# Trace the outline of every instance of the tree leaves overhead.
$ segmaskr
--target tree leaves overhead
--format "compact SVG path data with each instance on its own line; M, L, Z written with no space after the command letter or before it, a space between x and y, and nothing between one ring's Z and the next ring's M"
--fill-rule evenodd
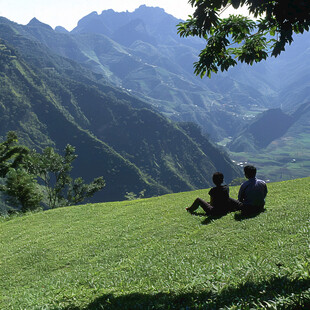
M278 56L285 48L286 44L291 44L293 41L293 33L302 33L309 30L310 20L310 7L308 1L304 0L278 0L274 1L266 0L190 0L188 1L195 9L193 16L189 16L188 21L178 24L178 32L181 37L196 36L203 37L206 41L206 47L201 51L198 61L194 63L195 70L195 74L203 77L206 73L209 78L212 72L217 73L219 69L222 71L227 70L231 67L236 65L238 61L251 65L255 62L266 60L268 56ZM235 9L245 6L249 12L256 20L240 15L231 15L227 18L221 18L221 13L226 10L230 5Z

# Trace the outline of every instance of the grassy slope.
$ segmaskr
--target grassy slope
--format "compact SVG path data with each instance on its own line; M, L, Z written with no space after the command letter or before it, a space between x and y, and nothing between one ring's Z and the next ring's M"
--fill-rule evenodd
M202 309L217 309L221 307L232 309L246 309L264 307L272 309L289 309L299 304L305 309L310 305L310 259L309 237L310 223L309 192L310 178L270 184L267 205L268 211L253 218L243 219L236 213L211 221L203 216L192 216L183 210L196 196L207 197L208 190L175 194L148 199L63 208L0 221L1 242L0 247L0 309L170 309ZM236 198L237 190L234 186L231 190L231 196Z
M265 176L265 179L269 179L273 182L305 177L310 175L310 105L309 103L300 105L294 114L295 123L289 128L285 134L274 140L265 148L251 152L230 152L231 157L240 162L249 161L255 162L255 164L259 169L260 173ZM243 137L242 141L247 141Z
M265 177L273 182L276 181L300 178L310 174L310 137L308 129L305 129L300 132L285 135L281 138L274 141L264 150L249 153L245 152L236 153L234 152L230 152L231 157L235 160L241 162L250 160L256 164L259 170ZM297 162L291 162L294 158Z

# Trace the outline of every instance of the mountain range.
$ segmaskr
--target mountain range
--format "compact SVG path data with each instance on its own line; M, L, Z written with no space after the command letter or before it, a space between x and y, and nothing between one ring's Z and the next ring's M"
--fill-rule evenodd
M309 58L310 34L306 33L294 36L294 42L278 57L250 66L240 64L226 72L215 75L210 79L201 79L193 74L193 65L204 43L199 38L180 38L177 33L177 24L181 21L166 13L163 9L141 6L133 12L118 13L111 10L104 11L100 14L94 12L81 19L76 27L70 33L58 28L54 31L37 20L32 20L26 28L27 35L43 43L58 54L79 62L93 71L103 75L108 81L145 100L161 113L175 121L190 121L200 125L204 134L208 135L214 140L226 146L234 160L241 162L248 161L258 166L266 178L276 181L288 178L307 176L310 172L309 122L309 111L305 106L309 105L309 71L310 67ZM260 133L260 138L256 142L256 136L245 134L249 126L253 128L264 128ZM290 116L295 114L293 122L286 123L286 118L280 113ZM298 164L292 165L291 162L296 156ZM297 149L303 149L301 153L292 152ZM298 109L305 112L298 115ZM257 120L261 125L253 125ZM243 147L235 147L241 143ZM289 173L283 174L283 169Z
M217 76L206 82L193 74L193 63L197 58L199 51L203 46L203 42L195 38L180 38L177 33L176 24L181 21L166 13L162 9L142 6L132 13L128 12L118 13L111 10L103 11L99 16L95 11L81 19L76 27L70 33L58 28L54 31L51 27L40 22L36 19L31 20L27 26L23 27L15 25L15 29L24 36L44 44L57 54L83 64L96 73L101 74L110 82L145 100L150 103L161 113L173 120L180 121L193 121L201 126L204 133L208 133L214 140L220 140L224 137L234 135L245 122L243 115L247 111L261 111L268 105L263 92L257 91L257 85L249 85L227 76Z
M249 161L257 165L263 172L264 177L274 180L310 175L309 120L309 80L308 49L310 38L308 33L296 37L293 44L279 57L251 66L240 64L226 72L215 75L210 79L201 79L193 74L193 65L204 42L197 38L179 38L176 25L181 21L166 13L163 9L141 6L133 12L118 13L111 10L91 13L80 20L76 28L70 32L60 26L54 29L34 18L25 26L14 23L5 18L0 18L0 37L7 49L11 49L20 63L17 70L24 66L30 70L22 70L18 77L33 75L30 81L35 81L38 93L43 91L41 102L46 102L46 95L53 103L44 105L49 107L56 106L57 113L78 131L77 139L72 140L72 134L61 137L62 130L55 132L54 125L62 122L55 116L53 122L47 116L43 121L41 113L33 112L30 123L36 126L25 126L20 119L15 124L12 114L5 116L12 119L11 124L1 128L1 136L8 130L17 128L26 144L39 148L54 144L59 150L67 143L80 145L80 141L92 141L95 148L108 150L109 156L116 156L119 167L124 164L135 176L129 180L121 174L122 168L101 167L105 155L94 154L90 163L86 165L89 144L79 155L76 172L87 178L100 175L106 176L108 185L97 200L113 200L122 198L128 192L138 193L146 188L146 196L210 186L212 171L222 170L229 181L240 175L239 167L233 164L224 149L216 146L211 140L224 145L235 161ZM30 94L34 90L16 90L15 76L7 91L16 102L26 101L31 109L34 101ZM23 85L28 78L23 78L17 85ZM292 160L297 158L298 165L292 165ZM30 135L28 129L37 126ZM297 148L302 149L300 153L292 152ZM0 103L7 108L4 98ZM283 175L283 168L290 172ZM83 140L78 136L83 132ZM2 77L10 75L7 71Z
M103 191L97 194L92 201L107 201L124 199L126 193L131 192L137 195L143 191L146 197L167 193L209 187L211 183L212 173L219 169L223 171L228 181L240 175L238 167L232 163L227 154L204 136L196 125L188 123L178 124L168 119L157 111L146 101L110 84L103 75L93 72L77 62L55 54L43 44L24 34L23 27L2 18L0 22L0 69L0 106L1 110L0 133L3 138L8 130L17 130L21 142L32 148L41 149L51 145L61 151L68 143L76 147L77 158L73 171L74 176L81 176L88 181L97 176L103 176L107 184ZM47 25L43 28L52 31Z
M80 20L76 28L69 32L60 27L53 29L34 18L26 27L21 27L17 30L32 39L41 42L59 55L72 59L103 75L109 82L145 99L162 113L172 119L180 121L194 121L216 141L228 136L235 135L248 120L254 118L258 113L270 108L282 108L287 111L310 99L304 88L308 65L307 56L310 37L308 33L295 37L293 46L289 46L281 56L253 66L239 65L226 72L215 75L210 79L201 79L193 74L193 64L203 45L203 41L198 38L179 38L176 25L182 20L177 19L160 8L149 7L142 5L133 12L115 12L111 10L104 11L100 14L93 12ZM286 93L293 88L293 93ZM298 98L294 95L298 92Z

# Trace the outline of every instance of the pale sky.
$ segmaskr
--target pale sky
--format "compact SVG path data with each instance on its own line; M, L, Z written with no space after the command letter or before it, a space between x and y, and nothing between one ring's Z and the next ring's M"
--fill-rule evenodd
M42 22L47 24L54 28L57 26L62 26L70 31L76 26L78 21L83 17L94 11L98 12L99 15L103 10L112 9L119 12L128 10L130 13L143 4L150 6L163 8L168 13L178 18L187 19L187 16L192 14L193 10L186 0L0 0L0 15L20 24L26 24L34 17L35 17Z
M35 17L42 22L47 24L54 28L57 26L61 26L70 31L76 27L78 21L83 17L94 11L96 11L100 15L103 10L112 9L117 12L126 11L132 12L141 5L143 4L154 7L161 7L168 13L178 18L185 20L187 19L188 15L192 15L193 11L192 7L188 4L188 0L0 0L0 16L6 17L10 20L20 24L27 24L34 17Z

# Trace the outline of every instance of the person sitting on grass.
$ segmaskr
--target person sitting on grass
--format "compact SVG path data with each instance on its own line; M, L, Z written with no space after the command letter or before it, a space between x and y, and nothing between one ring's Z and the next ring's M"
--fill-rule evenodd
M244 166L244 172L245 176L248 180L241 185L239 190L238 197L239 205L235 208L241 210L241 213L247 215L259 213L264 211L265 202L265 198L268 192L266 183L262 180L256 178L256 173L257 171L255 167L251 165Z
M226 185L222 185L224 178L223 173L219 172L214 173L212 178L213 182L216 186L212 188L209 192L210 198L210 203L209 203L198 197L193 203L190 207L186 208L188 212L192 213L200 207L205 211L206 215L222 216L228 213L228 212L235 211L234 206L236 201L229 197L229 187Z

